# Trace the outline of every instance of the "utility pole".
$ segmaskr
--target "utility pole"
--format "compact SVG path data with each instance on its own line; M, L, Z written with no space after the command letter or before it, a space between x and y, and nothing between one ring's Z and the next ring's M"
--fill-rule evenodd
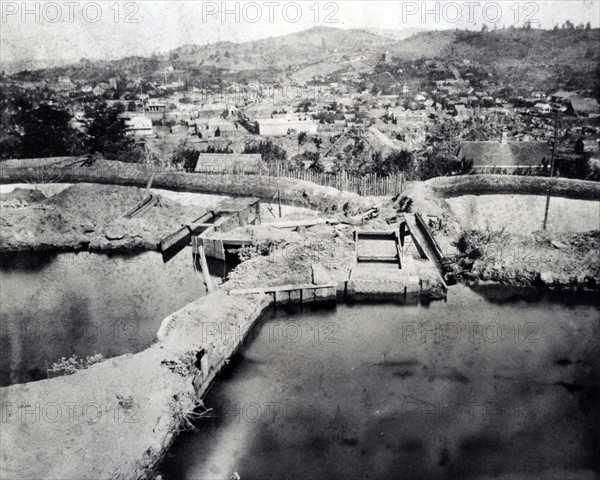
M560 109L556 108L556 112L554 130L554 137L552 154L551 161L551 173L550 175L551 179L554 175L555 161L556 152L557 148L557 139L559 119Z
M141 78L139 63L138 62L137 68L138 66L138 79L140 94L140 96L144 94L143 93ZM143 98L141 98L142 106L142 112L144 116L145 114L145 106Z
M279 214L279 218L282 218L282 212L281 197L281 193L279 189L278 192L278 198Z
M556 112L554 127L554 137L552 153L551 160L551 167L550 178L553 178L554 174L555 166L555 159L557 147L557 140L559 119L560 109L557 107ZM544 218L543 225L544 232L547 228L547 222L549 213L551 184L549 184L547 196L546 201Z

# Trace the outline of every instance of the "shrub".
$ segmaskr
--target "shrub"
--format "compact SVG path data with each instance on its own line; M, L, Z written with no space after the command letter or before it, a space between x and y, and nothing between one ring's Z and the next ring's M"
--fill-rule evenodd
M63 357L59 360L53 363L51 367L48 368L48 373L56 376L73 374L80 370L88 368L94 364L98 363L104 360L104 356L101 354L96 354L92 356L88 356L84 359L80 359L75 355L69 358Z
M196 168L198 160L199 155L199 151L192 147L185 141L184 141L179 144L172 157L171 161L173 165L177 167L181 167L187 172L193 172Z

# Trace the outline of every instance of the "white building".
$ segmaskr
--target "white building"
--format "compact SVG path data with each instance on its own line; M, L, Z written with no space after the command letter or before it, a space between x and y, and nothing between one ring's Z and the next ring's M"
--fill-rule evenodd
M153 98L148 100L146 105L146 109L151 112L163 112L165 111L167 106L166 101L165 101L161 99L157 99Z
M136 136L149 136L153 135L152 120L146 116L140 115L129 115L125 114L121 117L125 119L128 128L128 132Z
M265 119L258 119L257 121L259 128L259 135L270 136L284 136L290 134L298 134L302 132L305 132L309 134L317 134L318 128L318 124L312 120L297 119L291 118L269 118Z
M533 112L544 114L548 114L552 112L552 108L549 104L545 103L536 103L532 109Z

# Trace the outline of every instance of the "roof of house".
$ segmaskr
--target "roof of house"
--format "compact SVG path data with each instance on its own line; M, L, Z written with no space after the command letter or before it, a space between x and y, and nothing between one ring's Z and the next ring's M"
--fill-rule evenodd
M255 120L261 125L274 125L297 124L311 124L315 123L313 120L308 118L304 119L300 119L296 117L291 118L287 116L280 118L262 118Z
M565 99L569 99L572 97L577 96L579 95L575 92L561 91L559 91L551 95L551 97Z
M218 118L214 118L208 120L205 124L211 129L227 130L237 130L238 128L235 123L229 121L225 119Z
M389 72L386 71L381 73L374 75L371 79L374 83L379 84L391 85L399 83L399 80L395 77Z
M459 158L465 158L473 161L474 166L500 166L539 165L543 158L549 158L551 154L547 142L537 141L510 141L503 144L498 141L460 141Z
M222 154L200 153L198 159L195 171L206 171L208 167L212 170L232 170L238 167L252 166L256 167L262 160L261 154Z
M596 100L592 98L585 98L578 96L577 97L573 97L569 99L572 107L575 112L596 112L600 110L600 106Z

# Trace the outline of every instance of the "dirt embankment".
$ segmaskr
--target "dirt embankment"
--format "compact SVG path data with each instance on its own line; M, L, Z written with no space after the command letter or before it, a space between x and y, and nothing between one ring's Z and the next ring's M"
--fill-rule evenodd
M229 276L225 285L227 289L246 288L255 288L259 286L277 286L293 284L309 284L314 282L312 264L322 265L330 280L314 283L326 283L337 282L342 285L348 279L350 270L355 262L354 243L352 237L354 227L347 225L332 226L328 225L318 225L307 229L302 235L290 231L282 238L282 231L269 227L259 227L263 231L260 237L254 239L257 244L257 250L248 252L250 258L239 265ZM274 230L272 238L281 238L285 240L272 242L268 231ZM237 230L247 230L246 226Z
M76 184L49 198L44 197L39 191L18 189L4 195L0 202L1 214L0 251L49 250L71 250L88 249L94 251L119 250L123 251L156 249L161 239L181 226L183 222L190 221L203 213L205 209L181 205L162 196L158 205L147 211L140 217L128 218L123 217L144 197L144 189L92 184Z
M76 159L35 159L1 162L0 167L0 184L19 183L44 183L48 182L77 183L95 183L128 186L145 187L152 177L152 187L176 191L246 197L254 197L271 201L280 195L282 202L288 205L322 210L331 203L342 204L351 199L361 198L357 195L299 180L264 176L240 175L215 175L169 171L145 164L132 164L114 161L98 160L91 166L81 166L77 163L73 165Z
M269 303L266 295L235 297L222 292L205 296L172 315L166 338L161 342L138 354L113 358L72 375L0 389L0 400L3 406L0 469L0 478L97 479L149 479L178 432L190 426L190 422L202 412L201 397L244 336Z
M550 188L552 196L574 199L600 201L600 183L574 180L510 176L476 176L469 176L433 179L427 182L414 182L405 193L414 199L413 209L432 213L440 217L440 226L434 227L434 234L443 251L447 253L452 262L448 262L447 280L451 282L461 279L469 283L495 283L518 286L534 286L547 288L595 290L600 289L600 202L598 206L598 223L590 226L590 231L580 233L538 230L531 232L532 212L527 210L519 211L503 207L501 198L495 199L496 209L486 209L498 218L488 222L482 221L482 210L477 218L482 225L502 223L501 216L510 215L512 224L523 222L523 230L510 233L502 229L474 228L473 218L461 218L452 212L444 198L462 195L504 194L547 195Z
M468 231L463 234L459 243L461 254L453 267L454 273L471 283L483 283L490 282L518 286L531 286L564 289L583 290L596 290L600 288L600 231L573 234L569 233L537 232L530 236L522 235L509 235L501 232L489 233L477 231Z
M600 182L596 182L563 178L534 177L502 175L467 175L469 176L445 177L435 178L423 183L442 197L459 196L459 195L498 194L550 195L574 199L591 200L600 200Z
M75 159L69 158L9 161L0 163L0 184L28 183L38 186L47 182L76 183L72 187L49 199L35 197L21 202L18 191L4 197L2 204L0 250L7 251L32 250L117 250L156 249L160 240L186 222L196 218L214 205L203 210L197 207L186 207L163 197L160 204L136 218L127 219L123 216L142 199L147 182L152 178L152 187L174 191L260 198L271 203L280 197L284 205L313 208L332 215L350 215L367 209L374 203L371 199L306 182L276 178L245 176L220 176L158 171L151 166L99 160L91 167L72 165Z

